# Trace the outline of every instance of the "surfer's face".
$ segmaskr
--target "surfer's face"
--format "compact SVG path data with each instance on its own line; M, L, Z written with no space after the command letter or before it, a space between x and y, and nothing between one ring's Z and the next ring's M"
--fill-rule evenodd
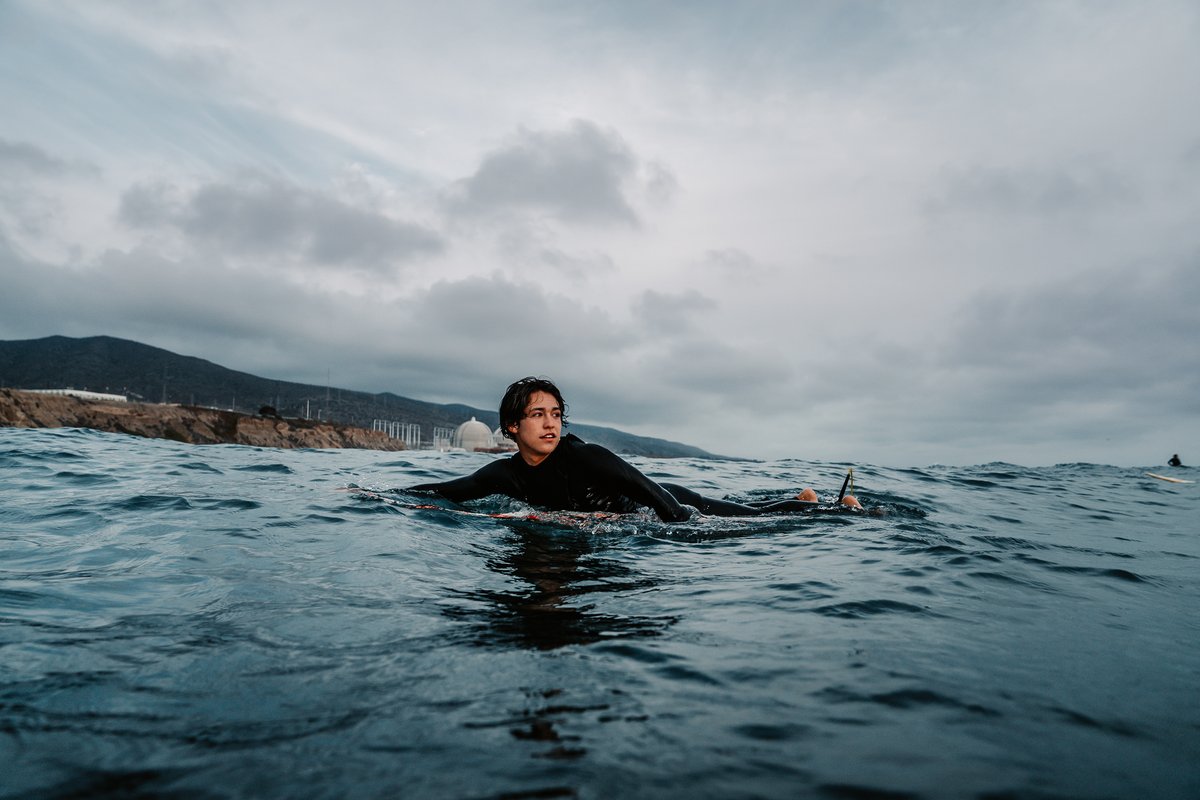
M515 439L520 454L527 463L535 466L551 454L560 441L562 424L562 410L554 396L544 392L536 392L531 396L520 421L508 429Z

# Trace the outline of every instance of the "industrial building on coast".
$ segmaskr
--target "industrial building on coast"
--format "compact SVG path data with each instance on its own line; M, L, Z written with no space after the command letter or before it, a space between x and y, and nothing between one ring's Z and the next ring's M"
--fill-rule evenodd
M515 452L517 448L514 442L504 436L499 426L493 431L486 424L472 417L455 428L441 427L433 427L433 441L428 444L422 441L420 426L414 423L405 423L378 419L373 421L372 429L383 432L394 438L403 440L409 449L433 449L441 451L481 452L494 453Z

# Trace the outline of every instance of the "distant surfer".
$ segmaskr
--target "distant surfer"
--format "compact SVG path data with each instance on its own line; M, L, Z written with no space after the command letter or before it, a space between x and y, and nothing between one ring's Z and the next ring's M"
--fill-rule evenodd
M746 504L708 498L690 489L670 483L658 484L603 446L586 443L573 434L562 434L568 410L559 388L545 378L526 377L508 386L499 408L501 432L516 443L518 450L512 457L493 461L466 477L411 487L411 491L433 492L455 503L501 494L548 510L631 512L649 506L662 520L671 522L686 521L691 515L688 505L704 514L718 516L745 516L809 510L816 505L817 494L809 488L795 498ZM850 494L839 501L850 507L862 508Z
M1168 465L1174 467L1178 467L1182 466L1182 463L1178 455L1179 454L1175 454L1168 460Z

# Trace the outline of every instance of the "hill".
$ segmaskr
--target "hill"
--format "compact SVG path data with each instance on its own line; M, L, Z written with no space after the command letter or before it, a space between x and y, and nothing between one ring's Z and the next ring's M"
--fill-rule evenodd
M473 416L494 429L499 423L497 412L461 404L434 404L390 393L373 394L345 389L276 380L232 370L203 359L179 354L137 342L105 336L81 338L53 336L39 339L0 341L0 387L27 389L70 388L125 395L134 400L202 406L253 413L263 406L273 406L282 416L297 419L318 419L339 424L370 428L374 420L385 420L418 425L423 443L433 442L435 428L453 428ZM584 438L620 453L653 457L718 457L699 448L666 440L637 436L614 429L571 422L570 430Z

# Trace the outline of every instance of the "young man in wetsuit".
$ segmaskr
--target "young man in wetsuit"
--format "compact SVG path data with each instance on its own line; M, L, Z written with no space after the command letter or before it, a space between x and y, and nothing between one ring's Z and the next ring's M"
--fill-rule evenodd
M572 434L562 435L567 407L558 388L547 379L528 377L511 384L503 398L499 409L501 430L506 437L514 440L519 451L510 458L493 461L469 476L445 482L419 485L410 490L432 492L456 503L499 494L552 510L630 512L649 506L663 521L685 521L691 516L689 505L706 514L721 516L745 516L810 509L815 506L815 492L810 500L785 500L749 505L707 498L678 485L656 483L609 450L599 445L586 443Z

